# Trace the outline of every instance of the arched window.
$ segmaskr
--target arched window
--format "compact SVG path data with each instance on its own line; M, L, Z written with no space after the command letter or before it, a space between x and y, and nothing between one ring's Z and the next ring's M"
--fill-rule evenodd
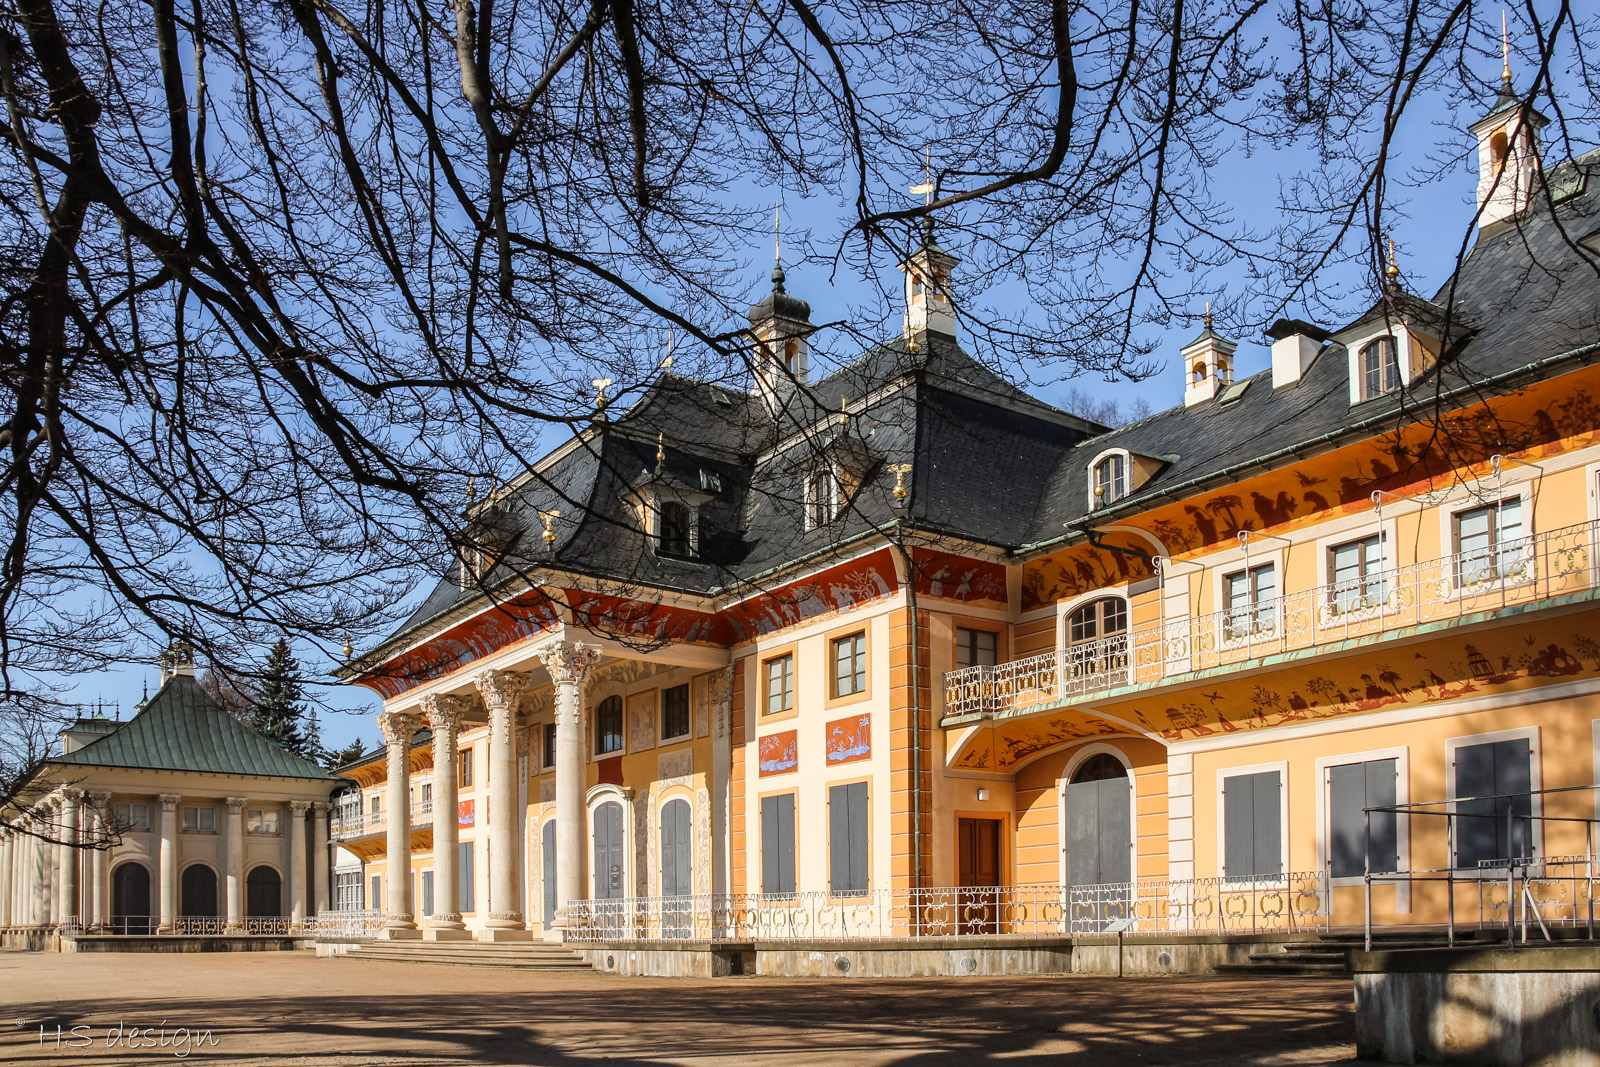
M1401 380L1396 345L1393 338L1385 337L1373 341L1362 349L1363 400L1396 391L1401 387Z
M1071 784L1078 784L1105 780L1122 779L1127 778L1127 770L1115 756L1103 752L1087 758L1071 775Z
M620 696L609 696L599 703L595 716L596 754L603 754L619 752L624 748L623 735L623 703Z
M1101 677L1116 672L1125 672L1128 664L1126 632L1128 623L1126 601L1119 597L1106 597L1089 602L1074 610L1069 617L1067 631L1068 647L1064 656L1064 671L1070 679L1097 678L1097 684L1120 684L1116 678Z
M792 338L785 342L784 353L784 360L787 371L792 375L797 374L797 360L799 349L799 343L797 339Z
M669 501L662 504L660 511L659 551L664 555L686 556L690 554L691 547L690 536L690 514L687 506L678 501Z
M1207 370L1205 362L1197 362L1193 368L1193 384L1198 385L1204 382L1207 376Z
M813 472L807 477L805 498L806 512L806 529L813 529L828 525L835 519L837 500L836 482L832 470L825 468Z
M1126 458L1118 453L1103 458L1094 468L1094 506L1103 507L1127 495Z
M1490 148L1491 164L1497 169L1505 164L1508 153L1508 137L1505 128L1501 128L1493 133L1490 138Z
M1119 597L1105 597L1085 604L1073 611L1069 617L1068 630L1069 644L1075 646L1124 633L1127 628L1127 608L1125 600Z

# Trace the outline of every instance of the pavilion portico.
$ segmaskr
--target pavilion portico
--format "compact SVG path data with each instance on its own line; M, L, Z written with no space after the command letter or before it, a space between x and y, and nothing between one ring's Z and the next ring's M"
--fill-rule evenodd
M486 728L488 778L487 814L488 900L477 939L492 941L528 940L534 936L524 909L530 883L519 838L525 804L518 795L531 745L526 697L546 696L554 708L554 921L544 925L544 938L560 940L567 925L569 902L585 899L584 881L588 863L585 839L586 812L595 774L585 712L591 682L603 667L655 670L682 667L711 672L710 836L714 885L720 893L727 884L726 832L728 807L730 691L726 650L674 643L645 653L587 633L580 636L560 630L537 642L506 649L479 664L391 698L378 720L386 745L386 794L393 799L412 796L411 740L424 726L431 732L431 806L433 910L423 931L417 919L411 877L385 877L381 938L451 940L473 937L463 920L459 886L458 735L465 729ZM387 872L410 871L415 841L409 819L391 815L386 824L384 858Z

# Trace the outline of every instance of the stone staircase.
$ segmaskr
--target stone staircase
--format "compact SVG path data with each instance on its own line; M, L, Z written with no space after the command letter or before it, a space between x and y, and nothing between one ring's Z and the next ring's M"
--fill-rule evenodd
M493 968L554 973L596 973L595 969L577 953L561 945L542 941L522 942L430 941L403 940L363 942L337 958L455 966Z
M1265 944L1250 952L1248 963L1217 965L1216 974L1236 975L1291 976L1342 978L1349 976L1344 954L1364 948L1364 935L1359 933L1310 935L1306 940ZM1427 932L1386 932L1374 935L1374 949L1442 948L1447 943L1444 934Z

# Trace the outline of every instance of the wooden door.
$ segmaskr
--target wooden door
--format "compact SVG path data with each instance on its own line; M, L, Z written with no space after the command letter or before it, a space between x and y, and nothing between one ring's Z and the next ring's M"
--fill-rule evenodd
M594 898L599 899L611 899L625 897L623 871L623 809L620 803L611 800L600 805L595 809L593 835L594 875Z

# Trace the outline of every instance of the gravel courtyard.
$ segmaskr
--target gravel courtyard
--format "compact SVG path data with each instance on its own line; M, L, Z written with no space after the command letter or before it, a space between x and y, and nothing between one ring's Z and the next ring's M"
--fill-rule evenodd
M895 980L783 980L738 978L713 981L527 975L515 972L314 958L310 954L72 955L0 952L0 991L8 1018L0 1031L0 1064L123 1065L197 1061L243 1065L272 1063L332 1067L415 1064L619 1065L776 1063L924 1067L973 1063L1098 1065L1317 1064L1353 1059L1352 991L1348 981L1197 978L1132 979L1074 978Z

